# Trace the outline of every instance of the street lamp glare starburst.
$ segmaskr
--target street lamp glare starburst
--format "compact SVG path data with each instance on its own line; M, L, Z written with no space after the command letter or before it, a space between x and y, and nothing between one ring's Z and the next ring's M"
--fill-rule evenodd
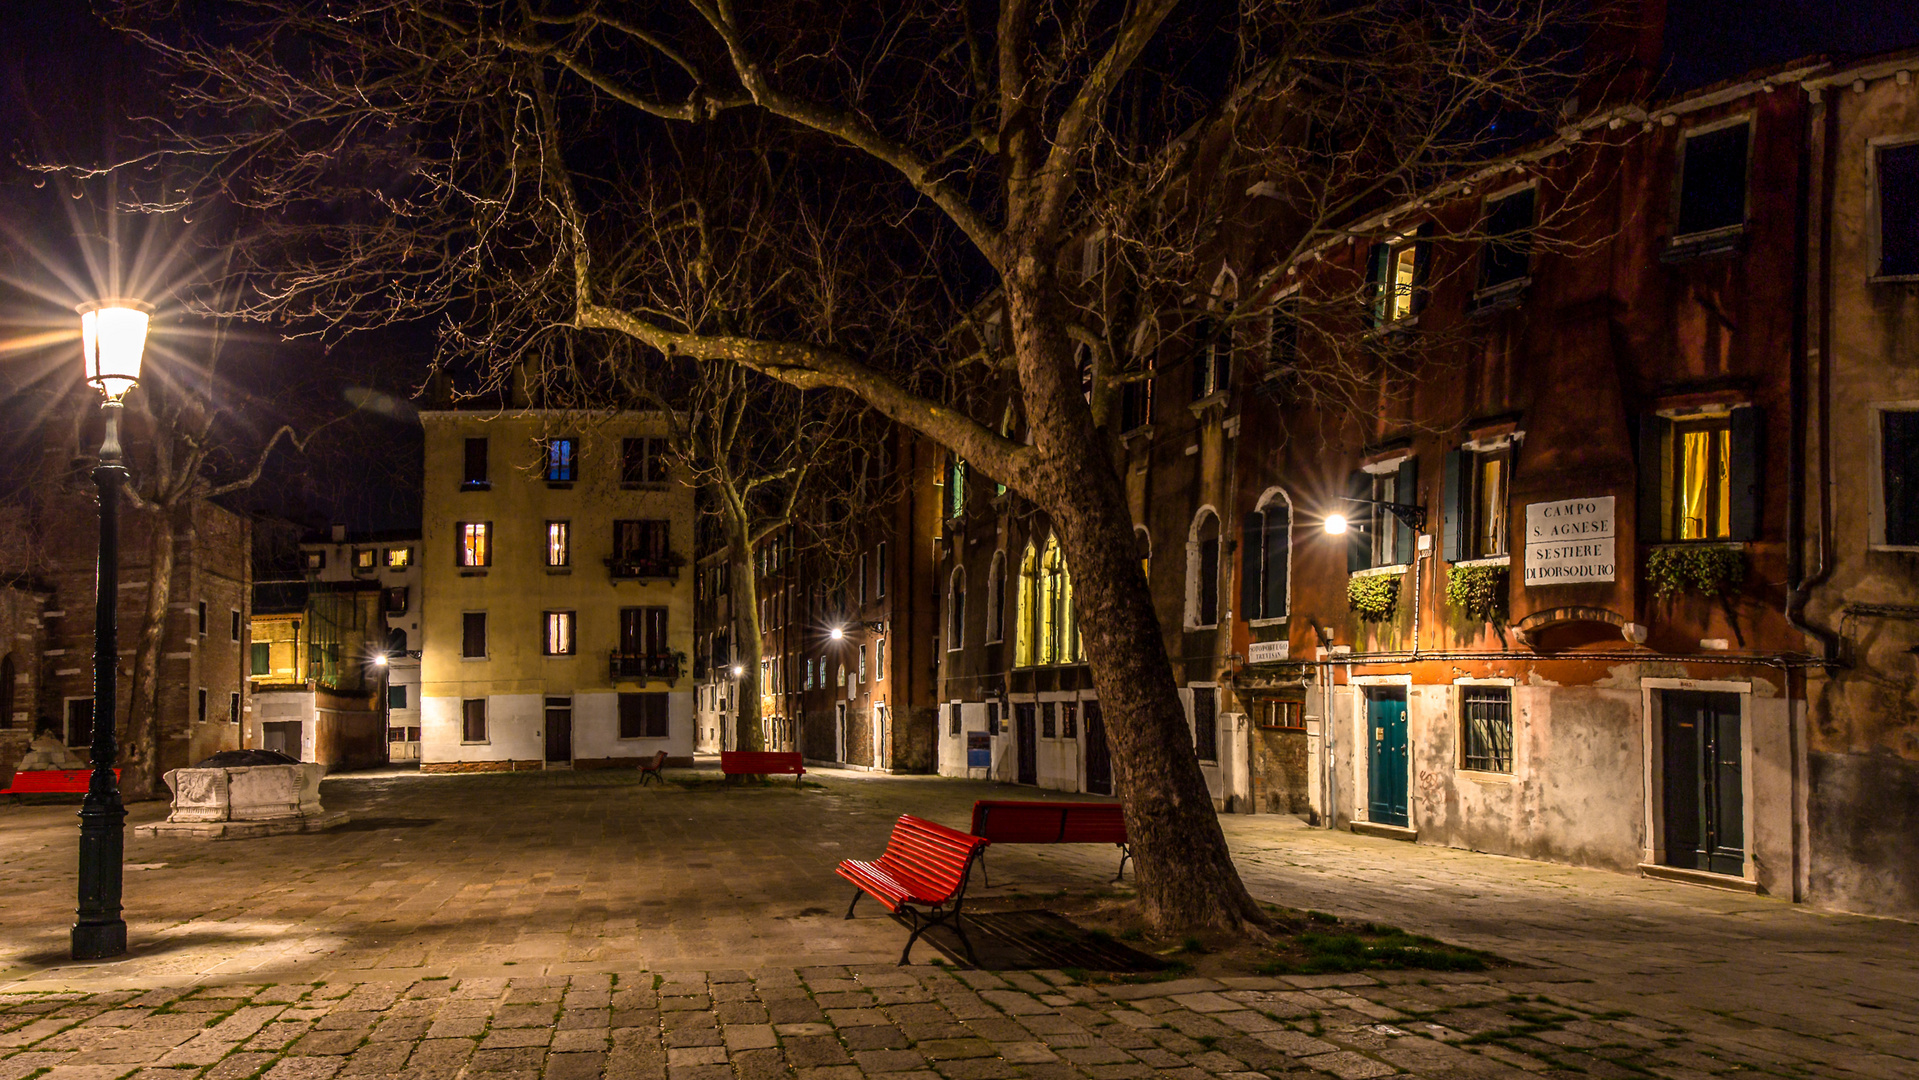
M86 381L100 390L109 403L119 403L139 380L151 316L151 306L140 301L120 298L79 305Z
M1335 513L1326 516L1323 523L1324 531L1330 535L1344 535L1348 530L1348 519L1342 514Z

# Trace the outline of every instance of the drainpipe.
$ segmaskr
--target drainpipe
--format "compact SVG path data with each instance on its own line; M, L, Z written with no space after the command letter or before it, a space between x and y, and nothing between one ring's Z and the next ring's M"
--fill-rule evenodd
M1831 347L1830 263L1831 257L1831 204L1836 163L1837 109L1822 99L1805 122L1799 164L1799 181L1803 210L1798 222L1793 338L1790 355L1789 410L1790 443L1787 464L1787 597L1783 613L1792 627L1820 641L1827 668L1841 666L1839 633L1807 620L1804 613L1813 588L1825 582L1831 571L1830 454L1829 434ZM1807 413L1809 346L1808 311L1810 303L1818 303L1818 450L1819 454L1818 569L1808 576L1805 565ZM1808 197L1813 174L1809 142L1814 122L1824 120L1822 159L1819 165L1817 199ZM1817 214L1819 254L1816 295L1812 294L1811 238L1807 235Z

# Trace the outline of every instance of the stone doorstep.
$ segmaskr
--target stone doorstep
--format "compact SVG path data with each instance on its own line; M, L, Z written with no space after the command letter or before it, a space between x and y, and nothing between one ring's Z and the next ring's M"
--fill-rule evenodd
M1352 821L1349 825L1350 831L1355 834L1382 838L1416 842L1419 834L1417 829L1374 822Z
M1699 870L1648 863L1641 863L1636 867L1642 877L1688 884L1761 896L1762 891L1758 883L1741 878Z
M342 825L352 819L348 811L334 810L312 816L251 821L182 822L161 821L133 826L135 835L146 837L184 837L200 839L241 839L275 835L321 831Z

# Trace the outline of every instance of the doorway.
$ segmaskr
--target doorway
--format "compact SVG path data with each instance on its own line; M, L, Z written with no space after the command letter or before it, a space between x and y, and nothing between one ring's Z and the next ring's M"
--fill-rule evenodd
M1036 748L1036 705L1029 703L1014 705L1016 757L1016 782L1027 785L1037 785Z
M846 763L847 731L847 706L843 703L835 704L835 760L843 764Z
M1084 715L1086 739L1086 784L1088 792L1106 795L1113 794L1110 753L1105 734L1100 704L1096 701L1085 701L1082 706Z
M302 721L275 721L262 723L262 748L269 751L277 751L297 760L301 758Z
M1665 865L1742 877L1746 866L1743 837L1744 787L1740 695L1722 692L1671 690L1661 692L1664 861Z
M572 743L573 711L571 697L558 696L545 698L545 751L544 760L547 768L571 768L573 756Z
M1365 691L1368 724L1370 731L1368 766L1368 818L1373 822L1404 827L1409 825L1407 798L1408 785L1407 690L1403 687L1368 687Z

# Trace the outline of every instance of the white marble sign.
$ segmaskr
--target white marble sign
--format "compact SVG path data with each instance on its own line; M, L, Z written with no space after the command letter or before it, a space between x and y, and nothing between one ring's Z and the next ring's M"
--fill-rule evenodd
M1615 498L1605 497L1527 504L1526 511L1525 586L1530 587L1615 581Z
M1248 663L1255 664L1284 661L1289 658L1289 641L1285 640L1253 642L1248 645Z

